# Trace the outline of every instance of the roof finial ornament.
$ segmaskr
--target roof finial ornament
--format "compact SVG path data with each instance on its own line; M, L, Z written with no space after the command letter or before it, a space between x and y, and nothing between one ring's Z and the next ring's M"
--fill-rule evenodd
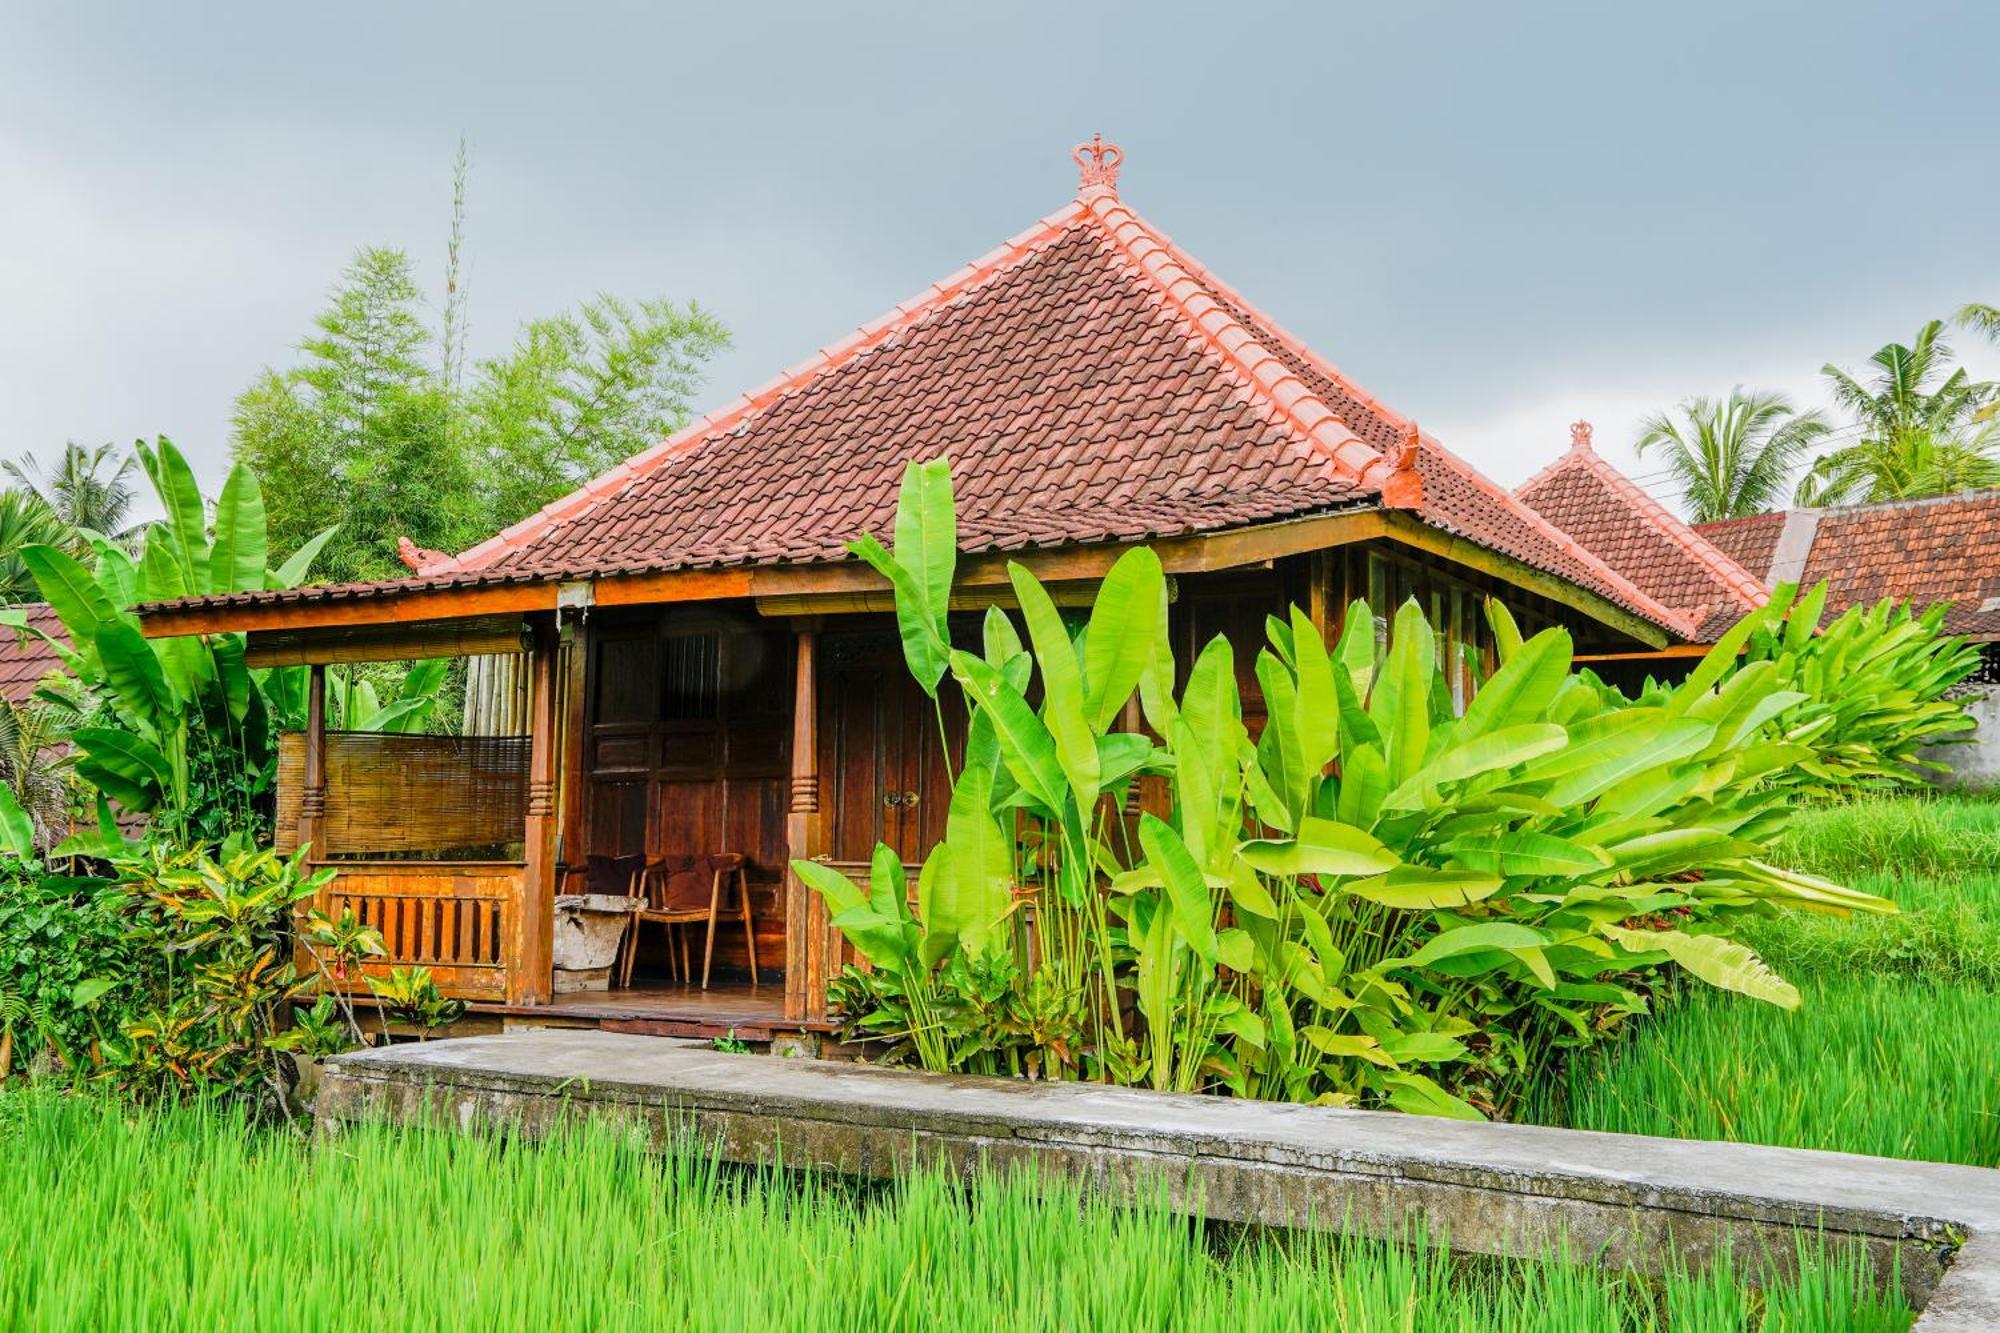
M1589 421L1580 419L1570 424L1571 450L1589 452L1592 448L1593 425Z
M1094 192L1115 196L1117 192L1117 179L1124 156L1123 150L1117 145L1103 141L1101 134L1094 134L1090 142L1077 144L1071 155L1080 169L1079 198Z

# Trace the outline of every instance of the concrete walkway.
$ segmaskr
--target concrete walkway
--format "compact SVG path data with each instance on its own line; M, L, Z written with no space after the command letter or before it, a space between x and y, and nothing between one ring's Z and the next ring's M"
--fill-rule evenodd
M2000 1171L1839 1154L1446 1120L1067 1084L936 1076L851 1064L719 1053L702 1046L600 1031L541 1031L410 1045L340 1056L327 1062L317 1106L323 1124L358 1119L510 1124L537 1134L569 1114L599 1114L645 1125L659 1143L689 1131L736 1162L768 1161L887 1176L921 1159L951 1164L1033 1162L1119 1193L1166 1179L1178 1203L1196 1198L1211 1219L1279 1225L1333 1224L1393 1236L1418 1213L1462 1251L1529 1254L1566 1236L1573 1250L1652 1270L1672 1251L1697 1263L1727 1245L1746 1263L1789 1251L1793 1229L1818 1227L1865 1243L1882 1273L1897 1258L1923 1330L2000 1329Z

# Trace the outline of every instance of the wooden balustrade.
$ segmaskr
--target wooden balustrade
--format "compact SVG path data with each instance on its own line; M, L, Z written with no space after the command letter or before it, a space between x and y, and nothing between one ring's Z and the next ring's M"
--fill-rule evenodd
M425 966L444 995L471 1000L504 1001L513 959L514 917L522 898L526 867L519 863L429 862L340 862L335 878L315 895L314 906L337 921L346 915L380 932L386 953L368 962L363 971L380 977L399 967Z

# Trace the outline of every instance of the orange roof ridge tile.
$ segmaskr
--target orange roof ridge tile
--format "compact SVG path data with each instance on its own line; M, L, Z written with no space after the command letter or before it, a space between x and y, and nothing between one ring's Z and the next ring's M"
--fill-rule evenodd
M1146 276L1171 308L1236 371L1248 381L1256 394L1330 461L1337 475L1358 482L1383 456L1365 442L1250 330L1204 289L1204 280L1192 272L1165 238L1111 192L1088 189L1080 203L1134 269Z
M865 325L748 392L724 408L703 415L668 438L614 466L582 486L482 542L442 562L428 564L417 571L422 576L479 569L524 546L547 529L572 518L707 439L740 426L776 399L821 373L849 361L1054 240L1086 211L1083 203L1074 201L892 308L891 313Z
M1669 608L1643 590L1567 533L1426 434L1421 440L1434 457L1460 474L1463 478L1538 531L1630 599L1636 607L1691 639L1700 626L1687 612Z
M1314 350L1309 344L1273 319L1264 311L1194 258L1173 244L1170 238L1156 230L1155 234L1184 268L1225 300L1246 313L1287 350L1381 417L1402 431L1412 425L1412 419L1396 411Z
M1665 507L1592 448L1592 424L1579 420L1571 425L1571 448L1513 492L1519 497L1573 465L1587 468L1639 515L1659 528L1668 538L1704 566L1750 611L1767 604L1770 593L1764 583Z

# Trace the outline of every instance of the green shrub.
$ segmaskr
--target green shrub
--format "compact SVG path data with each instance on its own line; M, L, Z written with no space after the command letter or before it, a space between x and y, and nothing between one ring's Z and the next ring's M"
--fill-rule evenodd
M1910 1312L1876 1294L1858 1251L1803 1241L1798 1272L1759 1290L1729 1271L1654 1281L1549 1254L1524 1264L1466 1260L1418 1229L1404 1246L1339 1236L1217 1232L1150 1199L1129 1208L1027 1170L957 1179L928 1174L878 1188L774 1170L732 1171L687 1150L657 1154L603 1124L576 1128L535 1145L500 1135L429 1134L357 1124L335 1138L310 1139L249 1128L239 1116L184 1110L136 1113L81 1098L0 1097L0 1177L9 1183L8 1260L0 1266L0 1326L11 1328L356 1328L1190 1330L1440 1330L1523 1333L1719 1328L1866 1333L1907 1328ZM558 1262L506 1262L526 1245Z
M1220 635L1202 648L1182 683L1168 647L1166 579L1152 551L1127 551L1107 574L1078 633L1028 569L1009 567L1026 639L1006 612L989 607L979 653L951 644L947 616L956 553L949 473L940 460L910 466L898 506L894 554L869 537L853 547L890 580L910 672L933 697L949 678L968 700L969 721L942 842L925 855L913 914L899 858L880 845L865 888L813 861L793 862L866 963L835 988L847 1027L928 1068L1015 1072L1464 1116L1500 1112L1554 1061L1614 1033L1674 971L1788 1007L1798 994L1730 934L1742 919L1789 906L1834 913L1893 910L1886 902L1769 865L1764 847L1788 815L1788 793L1771 779L1812 756L1806 744L1763 737L1767 725L1803 700L1771 661L1739 668L1738 649L1767 619L1747 617L1680 683L1636 705L1572 667L1568 633L1551 628L1524 642L1503 607L1489 606L1503 664L1457 716L1432 628L1414 601L1397 610L1384 652L1370 607L1355 602L1332 649L1302 610L1274 619L1254 668L1268 718L1254 741L1245 725L1233 647ZM1172 797L1166 817L1122 815L1133 782L1157 776ZM1117 729L1135 692L1150 733ZM1017 913L1031 896L1037 913L1032 952Z
M2000 1089L2000 1044L1992 1040L1996 998L1987 991L1900 978L1852 977L1803 981L1806 1003L1790 1015L1752 1009L1733 996L1711 992L1690 993L1636 1031L1626 1043L1579 1059L1531 1097L1523 1119L1616 1132L1757 1143L2000 1167L2000 1115L1996 1115L1996 1089Z
M0 1079L15 1067L86 1071L94 1065L101 1037L121 1032L141 1001L164 977L165 961L130 931L131 896L113 882L87 877L15 874L0 876L0 1048Z

